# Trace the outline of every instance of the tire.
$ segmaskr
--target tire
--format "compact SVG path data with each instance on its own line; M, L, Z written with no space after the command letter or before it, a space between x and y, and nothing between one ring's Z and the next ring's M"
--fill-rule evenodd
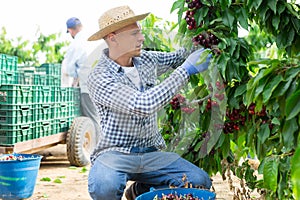
M95 128L93 122L90 118L81 116L74 119L70 128L67 134L66 142L67 152L67 156L69 161L72 166L82 167L88 165L90 162L90 155L96 146L96 135Z

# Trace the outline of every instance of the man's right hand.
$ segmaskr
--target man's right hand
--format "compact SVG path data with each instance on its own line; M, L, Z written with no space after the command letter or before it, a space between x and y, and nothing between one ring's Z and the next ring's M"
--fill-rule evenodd
M188 57L182 65L182 67L186 69L189 75L191 75L199 73L206 70L208 68L212 54L208 54L206 60L205 58L204 62L198 63L200 59L201 55L203 56L206 56L201 54L205 53L203 52L206 51L203 47L202 49L197 50L190 54Z

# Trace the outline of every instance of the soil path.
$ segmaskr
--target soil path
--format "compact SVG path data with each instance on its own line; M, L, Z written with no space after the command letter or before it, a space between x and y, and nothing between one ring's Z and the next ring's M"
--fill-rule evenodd
M34 193L28 200L91 200L87 188L87 181L89 170L89 166L83 167L74 167L69 164L66 154L66 148L64 144L60 144L38 153L44 156L44 157L41 163L35 188ZM213 181L213 185L215 189L217 196L217 200L229 200L233 199L233 193L229 190L229 186L227 181L223 181L220 175L215 175L217 176L212 177ZM234 180L234 184L238 184L238 179ZM49 181L43 181L48 179ZM126 198L121 199L126 200Z

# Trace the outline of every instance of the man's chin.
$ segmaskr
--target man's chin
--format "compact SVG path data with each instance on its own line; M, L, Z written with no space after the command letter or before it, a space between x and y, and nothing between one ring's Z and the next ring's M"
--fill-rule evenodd
M137 49L133 51L132 52L133 56L137 57L141 55L141 50L143 49L140 48L138 49Z

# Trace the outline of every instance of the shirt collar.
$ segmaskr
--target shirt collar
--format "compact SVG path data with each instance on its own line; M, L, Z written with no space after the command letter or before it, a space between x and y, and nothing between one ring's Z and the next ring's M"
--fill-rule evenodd
M109 65L112 70L116 72L124 72L124 71L121 66L121 65L118 64L108 57L109 49L107 48L105 48L102 55L103 57ZM135 57L134 56L133 61L134 66L138 68L140 65L140 59L139 57Z

